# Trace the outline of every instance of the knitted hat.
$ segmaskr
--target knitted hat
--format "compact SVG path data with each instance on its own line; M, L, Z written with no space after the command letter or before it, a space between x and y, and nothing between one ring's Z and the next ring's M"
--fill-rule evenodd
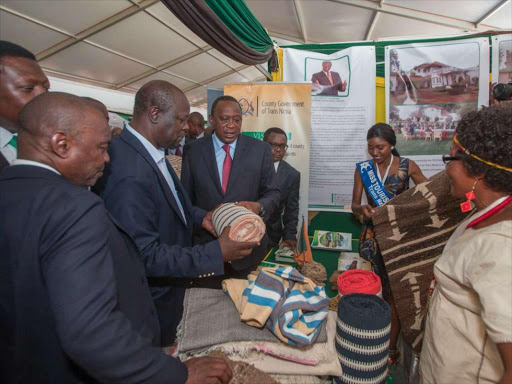
M373 272L359 269L355 269L353 270L349 270L342 273L338 276L337 283L339 292L341 296L353 293L359 293L379 295L382 291L382 286L380 277Z
M244 207L231 203L223 204L214 211L212 219L214 228L219 236L227 226L231 226L231 228L229 237L233 240L242 242L253 241L260 241L265 233L265 225L262 219L251 211Z
M391 314L389 305L382 299L377 296L356 293L341 297L338 308L337 331L335 345L342 368L343 373L341 377L336 377L335 382L341 384L352 384L364 382L370 384L384 383L387 373L387 365L389 349Z

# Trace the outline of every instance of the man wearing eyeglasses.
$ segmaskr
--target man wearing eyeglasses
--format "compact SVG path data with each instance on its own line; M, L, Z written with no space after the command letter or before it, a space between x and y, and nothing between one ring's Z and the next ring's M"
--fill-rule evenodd
M296 242L299 206L300 173L283 159L288 148L286 134L281 128L273 127L266 130L263 140L272 146L272 155L279 185L280 193L280 198L279 209L274 212L270 217L267 223L267 232L271 242L271 246L287 246L295 250Z

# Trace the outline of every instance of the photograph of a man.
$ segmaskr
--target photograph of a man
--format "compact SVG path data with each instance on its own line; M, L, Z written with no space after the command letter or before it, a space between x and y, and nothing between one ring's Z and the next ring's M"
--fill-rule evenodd
M346 88L347 84L347 80L342 81L340 74L337 72L331 71L332 63L331 61L322 61L322 71L313 74L311 80L313 84L312 91L314 95L333 95L338 96L339 92L344 92Z

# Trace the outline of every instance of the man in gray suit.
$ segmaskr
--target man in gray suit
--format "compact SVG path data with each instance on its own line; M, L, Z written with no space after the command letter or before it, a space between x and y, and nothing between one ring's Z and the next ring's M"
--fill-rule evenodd
M240 106L237 100L230 96L221 96L214 101L209 119L215 134L197 140L185 146L182 169L182 183L193 203L208 212L222 203L237 202L262 217L264 221L279 207L279 191L274 170L270 146L262 141L241 134L242 118ZM258 247L254 248L251 254L244 259L226 263L224 277L204 279L196 282L198 286L208 286L212 288L220 288L222 279L229 277L244 278L257 267L266 254L269 240L265 234ZM194 242L202 244L212 240L211 234L203 229L195 233Z
M280 200L279 209L274 212L269 219L267 225L267 233L271 241L271 246L287 246L295 250L296 242L299 208L300 173L283 159L286 153L288 147L286 133L280 128L276 127L268 128L264 135L263 141L267 142L272 147L272 155L279 185L280 193Z

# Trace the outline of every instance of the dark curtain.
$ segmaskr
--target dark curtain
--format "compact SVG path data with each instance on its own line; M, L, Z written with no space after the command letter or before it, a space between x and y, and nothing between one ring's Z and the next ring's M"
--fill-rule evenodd
M252 65L264 63L270 60L274 54L273 43L265 30L247 7L244 0L161 0L185 25L203 40L223 54L232 59L243 64Z

